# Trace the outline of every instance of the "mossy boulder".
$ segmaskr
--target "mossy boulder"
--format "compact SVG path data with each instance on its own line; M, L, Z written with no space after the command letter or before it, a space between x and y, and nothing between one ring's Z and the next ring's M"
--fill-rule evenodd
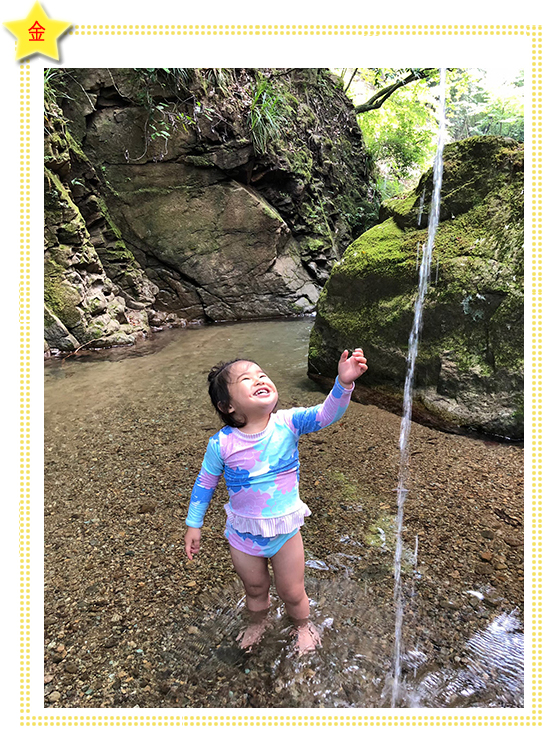
M415 386L416 412L432 416L445 426L452 425L516 439L523 435L523 145L506 138L476 137L445 147L440 223L436 234L429 286L424 307L423 327L416 367ZM313 375L334 375L339 354L345 348L363 347L368 359L368 371L360 381L374 401L397 409L401 406L409 338L418 283L418 267L426 237L426 224L432 188L432 172L425 173L415 190L384 204L381 222L352 243L334 268L318 302L316 321L311 335L308 371ZM421 206L424 189L426 202Z

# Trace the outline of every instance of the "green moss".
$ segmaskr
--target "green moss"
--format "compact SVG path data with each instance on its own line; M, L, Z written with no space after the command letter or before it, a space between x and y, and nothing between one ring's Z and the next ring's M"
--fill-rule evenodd
M330 479L340 498L351 500L355 499L359 497L359 491L356 483L347 478L347 477L343 472L335 470L331 470L329 474Z
M80 298L77 291L68 284L64 282L65 273L65 269L53 260L46 260L44 268L44 303L54 315L58 317L63 324L69 329L80 323L81 319L81 313L77 308Z
M45 331L53 326L58 324L54 316L50 310L45 308L44 311L44 320L43 322Z
M364 535L364 542L367 546L392 549L394 544L395 534L395 517L390 514L382 514L373 522Z
M308 360L313 362L318 360L323 351L324 347L324 343L320 333L316 330L312 328L310 335L309 345L308 352Z
M283 151L283 155L287 158L288 165L291 172L299 176L307 183L312 179L313 159L308 149L300 148L294 148Z
M278 221L279 223L283 223L283 220L281 216L278 211L267 202L259 197L258 202L264 213L267 216L271 219Z
M199 168L214 168L215 166L214 162L209 156L191 155L187 155L184 160L186 164L189 164Z
M419 203L419 197L414 190L413 192L401 196L388 199L383 201L382 205L385 210L393 215L405 216Z
M490 333L491 347L494 353L495 367L523 371L524 361L523 349L524 333L524 304L523 293L514 293L507 296L493 316L490 325Z
M85 340L86 342L99 339L105 336L107 333L105 326L103 324L97 323L92 322L87 326Z
M120 239L115 241L110 241L105 247L99 248L97 250L102 259L108 262L127 262L133 267L138 268L138 264L135 259L134 256L128 248L123 240Z
M122 235L120 230L115 223L110 213L106 203L102 197L98 196L97 199L97 204L109 228L117 239L118 240L122 240Z
M412 264L415 260L416 255L411 243L407 241L405 235L391 217L386 222L371 228L347 248L342 260L333 270L337 274L358 278L370 273L377 277L382 275L395 276L406 273L408 267L413 272Z

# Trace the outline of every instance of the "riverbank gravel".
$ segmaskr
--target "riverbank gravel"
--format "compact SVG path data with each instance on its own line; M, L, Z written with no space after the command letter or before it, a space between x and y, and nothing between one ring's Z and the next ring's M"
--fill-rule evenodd
M209 437L219 427L213 415L199 412L193 431L182 431L192 420L182 407L161 398L157 408L104 406L93 421L57 420L47 425L45 447L45 706L49 708L218 707L386 707L394 633L393 569L399 417L371 406L353 403L339 424L301 440L301 495L313 512L302 530L307 560L307 588L324 642L322 650L298 662L292 653L288 623L276 597L273 606L274 628L261 647L247 655L234 644L243 616L241 593L223 535L226 490L221 482L206 517L201 552L192 563L186 558L183 539L189 495ZM516 611L523 620L523 447L448 434L414 424L411 439L411 482L405 508L403 581L404 598L405 676L421 674L420 663L437 670L465 666L467 639L503 613Z

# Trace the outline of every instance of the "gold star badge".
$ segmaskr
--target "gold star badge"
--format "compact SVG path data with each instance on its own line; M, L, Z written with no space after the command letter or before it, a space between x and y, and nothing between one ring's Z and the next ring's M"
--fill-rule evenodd
M52 19L48 17L38 1L37 1L25 19L7 22L3 24L17 39L16 60L39 53L59 61L57 38L70 27L71 23Z

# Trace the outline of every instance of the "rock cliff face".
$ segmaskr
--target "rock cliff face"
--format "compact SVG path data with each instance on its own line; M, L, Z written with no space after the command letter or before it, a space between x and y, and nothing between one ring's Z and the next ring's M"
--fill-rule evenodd
M68 132L60 109L50 103L45 121L47 133L45 144L45 212L44 321L45 350L72 351L86 344L102 347L134 343L136 334L146 330L147 319L144 307L153 303L157 289L143 274L137 262L121 240L118 231L112 226L104 201L98 196L90 195L86 207L81 209L76 205L74 192L79 188L76 172L86 173L89 182L93 187L97 182L92 168ZM142 300L139 310L127 305L121 290L110 277L110 273L129 281L129 291Z
M415 388L415 412L434 417L440 422L516 439L523 437L523 146L507 138L479 137L448 145L445 150L440 222L436 237L430 284L425 303L423 330L416 367ZM311 336L309 371L314 375L333 376L339 354L344 347L364 347L370 368L361 381L372 401L394 408L401 407L409 336L417 287L417 268L426 235L427 216L432 192L432 170L423 175L415 191L384 203L379 223L353 242L335 266L318 302L316 322Z
M51 102L47 105L46 174L45 338L50 348L65 351L88 342L97 347L132 342L137 334L156 326L196 320L237 320L311 313L332 266L352 240L378 217L361 136L351 104L342 91L341 83L324 69L282 70L206 70L72 69L63 71L56 101L64 112Z

